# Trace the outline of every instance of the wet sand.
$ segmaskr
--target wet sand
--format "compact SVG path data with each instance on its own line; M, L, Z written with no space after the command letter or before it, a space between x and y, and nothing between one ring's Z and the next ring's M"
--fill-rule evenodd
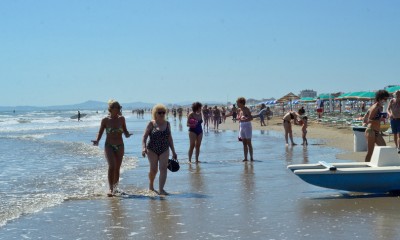
M60 205L34 214L30 214L9 223L0 230L0 239L187 239L371 239L397 239L400 234L400 197L385 195L354 193L318 188L305 183L285 168L288 164L308 162L310 158L335 155L345 153L334 148L336 138L341 142L350 141L352 150L352 132L335 133L330 141L331 129L322 127L317 132L326 138L314 139L312 133L317 131L317 127L310 127L309 139L313 144L307 148L284 146L284 140L274 143L275 151L263 151L265 135L278 136L283 133L267 130L275 128L279 130L281 126L270 123L262 134L258 134L257 120L253 124L255 130L254 143L256 161L244 163L240 161L242 150L237 140L233 140L236 134L231 131L207 134L216 142L204 142L204 149L211 149L202 153L201 158L204 162L198 165L181 163L181 171L174 173L169 172L166 189L171 194L165 197L161 197L146 190L148 183L147 176L148 168L147 159L139 158L138 168L122 173L121 187L128 195L110 198L99 196L92 199L79 199L69 200ZM213 152L212 147L220 141L229 141L219 153ZM230 124L224 124L220 127L229 129ZM231 124L232 128L236 128L235 124Z

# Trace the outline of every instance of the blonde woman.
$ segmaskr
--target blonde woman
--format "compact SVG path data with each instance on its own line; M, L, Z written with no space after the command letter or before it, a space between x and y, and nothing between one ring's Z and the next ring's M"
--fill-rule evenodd
M173 140L171 133L170 124L166 119L166 114L167 110L165 106L161 104L158 104L153 107L152 114L152 120L148 124L145 130L142 141L142 156L144 157L147 155L150 166L149 177L149 190L156 192L154 188L154 181L157 174L158 170L160 171L159 182L159 190L158 194L163 195L169 195L164 189L167 177L167 170L169 155L169 149L171 149L173 158L177 160L177 155L175 151ZM148 143L147 141L148 137L149 139Z
M117 192L118 194L117 187L119 181L120 169L124 154L124 144L122 136L123 133L127 139L132 135L127 130L125 118L121 114L121 110L122 108L118 101L113 100L108 101L108 109L109 115L102 119L99 131L96 140L93 140L93 145L98 146L100 140L103 134L104 130L106 130L106 136L105 145L104 149L106 158L108 163L108 173L109 191L107 194L109 197L114 196Z

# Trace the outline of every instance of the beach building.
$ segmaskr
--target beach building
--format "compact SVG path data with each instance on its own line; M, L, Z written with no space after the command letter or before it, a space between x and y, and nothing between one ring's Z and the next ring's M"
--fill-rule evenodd
M317 92L313 90L307 89L300 91L299 97L301 98L312 97L310 98L315 98L317 96Z

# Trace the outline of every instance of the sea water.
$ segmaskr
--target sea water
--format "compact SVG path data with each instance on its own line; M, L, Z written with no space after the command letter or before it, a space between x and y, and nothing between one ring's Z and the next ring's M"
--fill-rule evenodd
M77 111L37 111L33 112L0 112L0 226L4 226L8 221L19 218L24 215L35 213L60 204L68 200L104 197L108 189L107 176L107 165L104 155L104 147L105 132L99 147L92 145L91 140L95 139L99 128L101 119L106 116L106 112L86 111L80 111L87 115L79 121L71 118ZM253 143L256 161L274 160L269 163L272 169L281 169L280 172L284 172L287 164L314 162L324 158L332 158L338 150L325 147L322 152L320 146L313 146L313 139L309 140L310 145L307 149L299 146L294 149L290 147L285 147L282 133L275 132L267 131L253 131ZM241 144L237 142L237 131L214 131L211 127L209 132L204 133L202 145L202 160L207 168L219 169L234 164L239 164L243 158ZM123 172L136 167L141 157L141 144L143 132L150 118L150 114L145 114L144 118L138 118L136 114L126 113L127 129L134 134L130 139L125 139L125 157L123 162L121 178L124 178ZM185 117L182 121L170 117L171 128L178 157L182 162L187 161L188 137ZM310 160L310 156L318 156Z
M0 226L4 225L9 220L59 204L69 199L80 198L89 198L105 194L107 187L107 167L102 146L96 147L92 145L91 140L95 139L102 119L106 114L93 111L82 111L88 115L79 121L70 117L76 114L76 111L37 111L33 112L0 112ZM129 151L128 147L122 171L136 167L136 158ZM133 133L142 121L134 121L130 120L137 115L128 115L127 119Z

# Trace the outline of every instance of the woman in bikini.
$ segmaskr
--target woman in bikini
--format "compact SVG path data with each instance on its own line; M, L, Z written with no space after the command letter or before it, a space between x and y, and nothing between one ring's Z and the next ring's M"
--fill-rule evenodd
M191 162L192 156L194 148L196 149L195 154L196 159L196 163L197 163L201 162L199 160L200 148L202 140L203 134L202 123L203 121L201 112L202 106L203 105L199 102L194 102L192 105L192 111L188 116L187 125L189 128L189 136L190 144L188 154L190 164Z
M93 145L98 146L100 140L105 129L106 131L106 136L105 145L104 149L106 158L108 163L108 173L109 191L107 194L109 197L114 196L117 192L118 194L117 187L119 180L121 163L124 155L124 144L122 134L124 134L126 138L129 138L132 134L127 131L126 123L125 119L121 114L121 106L118 102L114 100L110 100L108 103L108 107L109 115L101 120L101 124L96 140L93 140Z
M167 170L169 155L169 149L171 149L173 158L177 160L177 155L175 151L173 140L171 133L170 124L165 118L166 112L167 110L165 106L161 104L158 104L153 107L152 114L152 118L154 119L149 122L145 130L142 141L142 148L143 146L142 155L144 158L147 154L150 166L149 177L149 190L156 192L154 188L154 181L156 176L159 168L160 173L159 178L159 190L158 194L163 195L169 195L164 189L167 177ZM147 142L147 138L149 138L148 144Z
M367 141L367 154L365 158L365 162L370 162L373 152L376 143L379 146L385 146L386 144L380 131L380 122L382 117L382 113L383 107L390 95L386 90L380 90L376 92L375 99L375 103L369 108L368 113L367 127L365 133Z
M292 145L297 145L293 140L292 123L291 124L292 119L296 125L298 121L298 117L300 117L300 114L294 111L290 111L284 115L282 121L283 119L283 126L284 128L286 145L289 145L289 138L290 140Z
M393 94L394 98L389 102L388 108L388 112L390 120L391 129L394 136L394 140L397 150L398 148L398 153L400 153L400 90L398 90Z

